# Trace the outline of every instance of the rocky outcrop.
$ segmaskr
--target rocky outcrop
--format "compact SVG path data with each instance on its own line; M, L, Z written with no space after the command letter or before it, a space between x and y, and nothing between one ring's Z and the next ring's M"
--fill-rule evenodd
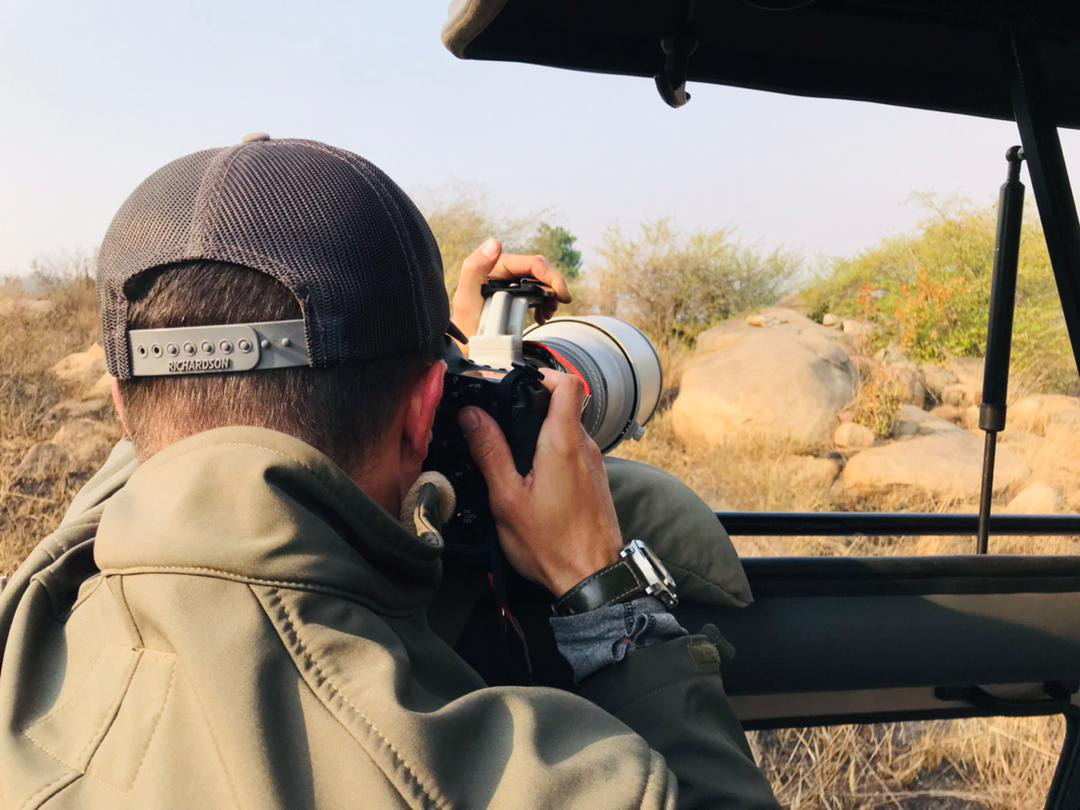
M946 388L959 382L957 376L950 370L934 364L924 364L919 367L927 390L936 403L944 403L943 393Z
M866 374L867 378L872 375L895 391L903 403L911 404L923 409L928 403L928 399L933 399L933 395L929 394L923 371L910 357L907 353L895 346L890 346L876 352Z
M875 436L872 430L860 424L852 422L841 422L833 433L833 441L836 446L842 449L861 449L871 447L875 444Z
M39 442L28 449L17 466L12 476L11 488L16 492L42 496L52 492L57 483L67 480L68 476L89 473L107 456L110 449L119 437L119 431L115 423L85 418L78 418L63 424L49 441Z
M1026 431L1041 436L1049 436L1055 434L1080 434L1080 399L1071 396L1055 394L1040 394L1025 397L1010 405L1007 410L1007 428Z
M881 496L902 488L920 490L935 498L972 503L980 492L984 438L978 426L984 361L967 357L942 364L918 363L898 346L888 346L869 356L874 335L863 333L859 324L828 312L820 325L789 309L776 307L725 323L701 335L698 351L688 364L671 414L676 432L687 443L774 440L788 443L792 448L775 463L788 479L805 481L807 487L835 487L852 496ZM1031 513L1080 509L1080 397L1041 394L1023 398L1009 405L1008 428L999 438L994 489L1003 510ZM861 381L875 385L865 402L854 398ZM831 446L831 458L818 458Z
M1054 488L1065 499L1066 511L1080 512L1080 428L1071 426L1072 398L1041 395L1030 402L1021 406L1027 398L1009 406L1006 430L1000 434L999 442L1024 459L1032 469L1032 480Z
M66 422L60 427L52 438L51 443L64 449L70 461L70 471L75 472L84 472L90 470L106 456L116 439L115 430L112 426L103 422L85 418L81 418Z
M1001 511L1008 513L1021 514L1053 514L1063 512L1066 505L1062 494L1055 488L1042 482L1035 481L1022 489Z
M101 416L109 412L112 407L111 401L104 398L94 398L88 399L70 398L61 401L51 408L47 415L47 420L54 424L77 418Z
M870 325L854 319L844 319L842 323L842 332L851 337L865 337L871 335L872 329Z
M72 387L81 390L89 389L97 383L106 372L104 351L100 344L94 343L85 351L71 354L63 358L52 367L51 371L59 380Z
M742 322L734 321L700 335L698 352L685 369L672 413L675 431L683 441L718 443L746 436L791 443L797 447L812 448L829 442L840 410L852 400L857 386L857 374L846 349L837 339L837 333L785 308L771 308Z
M101 345L94 343L85 352L77 352L64 357L51 368L52 374L63 383L74 395L60 402L49 411L48 420L54 424L66 422L70 420L104 416L112 409L112 389L113 379L105 370L104 352Z
M928 435L961 430L956 424L942 417L926 411L912 405L905 404L900 407L894 422L892 434L893 438L907 438L920 435Z
M832 458L824 458L806 455L795 455L784 458L781 462L784 471L789 477L793 486L803 489L825 489L832 485L839 475L841 468L839 462Z
M845 467L842 480L844 489L854 494L879 494L898 487L916 488L937 496L968 500L977 497L980 492L983 444L981 437L961 430L951 430L868 449L851 457ZM1030 467L1006 447L1000 447L997 452L993 492L1002 493L1014 488L1030 475Z
M105 373L100 376L96 382L83 391L83 397L87 399L111 399L112 391L113 378L109 373Z
M908 361L884 366L880 373L898 394L902 402L923 408L927 401L927 390L921 373L915 363Z
M45 416L42 424L50 426L54 432L50 440L37 442L24 452L11 477L9 487L15 493L45 497L55 496L59 486L77 486L101 463L120 436L120 427L112 414L111 392L112 379L105 371L103 350L95 343L89 349L66 356L49 370L69 390L70 396L53 406Z
M959 408L964 408L980 404L981 400L981 392L971 386L960 383L956 383L946 386L942 391L941 396L941 400L944 404Z
M56 481L66 478L71 466L71 459L63 447L52 442L41 442L31 447L24 455L13 474L11 488L17 492L39 496L51 491Z
M983 382L984 359L975 357L954 358L944 367L957 378L957 382L977 390L981 391Z
M928 412L932 415L955 425L963 423L964 417L964 410L955 406L947 405L937 405Z

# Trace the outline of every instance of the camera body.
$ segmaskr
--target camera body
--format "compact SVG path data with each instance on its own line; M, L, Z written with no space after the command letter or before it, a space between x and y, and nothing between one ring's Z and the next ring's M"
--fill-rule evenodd
M543 325L524 328L528 311L555 297L553 291L534 279L486 282L483 289L484 305L477 334L469 340L470 358L466 358L452 341L447 348L443 398L437 411L425 469L440 471L449 479L457 496L457 510L443 530L448 555L474 556L484 566L489 562L487 554L496 540L485 480L473 461L458 422L458 412L465 406L478 406L493 417L506 436L518 473L525 475L530 471L540 430L548 411L549 395L542 382L541 367L579 376L587 391L582 413L583 426L605 454L627 437L637 439L659 403L662 382L659 358L648 339L627 322L604 316L558 318Z
M458 422L458 413L463 407L476 406L493 416L507 439L518 471L523 475L530 471L540 428L547 414L549 395L536 368L522 365L496 376L491 374L493 370L471 364L455 348L456 357L449 356L443 397L436 415L426 468L439 471L446 476L455 490L457 508L451 519L442 531L449 553L465 553L482 550L492 540L494 527L490 516L486 482L473 460Z
M482 552L494 538L494 527L489 511L487 486L470 453L457 418L463 407L477 406L493 417L506 437L518 472L524 476L531 468L537 440L548 409L549 395L538 367L523 362L522 341L526 312L554 295L550 288L529 280L518 282L488 282L483 289L485 303L478 334L469 341L475 360L466 358L452 341L447 347L443 397L437 412L425 467L445 474L456 492L457 510L442 531L450 554Z

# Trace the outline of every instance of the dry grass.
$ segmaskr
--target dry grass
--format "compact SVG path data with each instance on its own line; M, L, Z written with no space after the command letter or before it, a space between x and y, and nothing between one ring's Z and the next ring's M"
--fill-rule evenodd
M986 808L1018 810L1043 806L1063 740L1064 724L1060 717L978 719L781 730L749 734L755 754L784 806L802 808ZM669 413L661 413L651 424L643 442L622 444L617 454L667 468L702 495L715 510L976 512L976 504L935 498L914 490L895 490L886 496L852 500L828 479L807 474L807 465L793 462L791 446L743 441L720 447L686 446L675 436ZM961 554L974 552L972 537L733 537L741 556L859 556ZM1080 538L994 537L991 550L1002 553L1080 554Z
M49 439L58 426L48 413L57 404L69 396L69 392L46 370L71 352L82 351L97 338L99 330L96 299L92 281L84 278L55 277L37 280L34 297L52 301L53 307L48 313L37 314L16 310L4 314L4 328L0 333L0 574L10 573L37 542L54 529L75 492L85 479L83 475L69 475L59 480L50 488L32 493L14 491L11 486L15 468L27 450L36 443ZM15 297L23 293L17 281L0 282L0 295Z
M1059 718L999 718L757 732L750 735L756 754L782 802L793 808L1032 808L1041 806L1055 765L1064 729ZM63 356L86 348L97 336L96 304L91 284L77 278L48 281L34 295L55 302L48 315L13 314L4 317L6 329L0 334L0 574L12 571L35 543L52 530L83 477L69 475L49 490L33 496L11 491L12 471L29 447L50 437L57 426L48 411L70 394L45 371ZM644 442L624 444L619 454L665 467L688 483L717 510L869 510L972 511L973 504L936 501L916 492L895 492L882 499L850 501L831 483L830 462L792 455L790 446L755 443L722 447L684 446L674 435L668 414L661 414L653 423ZM967 538L741 538L736 543L744 556L926 554L970 552L972 541ZM1080 553L1077 538L994 538L994 549L1003 552L1029 552L1035 542L1042 553ZM686 353L672 350L664 354L669 400L676 389ZM1049 475L1068 462L1037 458ZM15 283L0 281L0 297L20 294ZM1019 450L1024 437L1018 436L1011 443Z
M650 422L644 439L639 442L626 442L617 449L616 455L645 462L668 470L697 492L710 506L719 511L740 510L765 511L777 510L818 511L831 508L830 486L819 481L808 483L800 480L800 467L785 462L797 451L785 444L760 441L735 443L725 446L683 444L675 435L670 411L663 411Z
M1035 718L999 718L917 722L757 732L750 735L756 757L770 779L779 800L794 810L809 808L915 808L1019 810L1041 808L1055 768L1065 725L1061 717Z

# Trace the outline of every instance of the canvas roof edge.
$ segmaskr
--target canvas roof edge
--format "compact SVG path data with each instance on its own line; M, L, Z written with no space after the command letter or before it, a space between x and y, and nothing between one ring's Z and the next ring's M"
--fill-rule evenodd
M666 70L662 39L689 30L697 43L687 65L687 82L713 83L803 96L858 100L1010 120L1015 119L999 46L1001 35L1019 31L1034 45L1044 65L1048 94L1059 126L1080 127L1080 4L1058 0L851 0L731 0L725 3L606 0L455 0L442 37L451 52L464 59L511 61L593 72L656 77Z

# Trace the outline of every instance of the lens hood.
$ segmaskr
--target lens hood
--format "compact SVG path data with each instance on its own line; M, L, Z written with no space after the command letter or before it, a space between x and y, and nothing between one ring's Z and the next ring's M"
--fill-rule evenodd
M613 317L593 315L562 317L527 329L524 334L524 356L527 363L576 374L586 385L588 397L582 417L583 425L604 453L609 452L627 437L639 438L645 425L657 410L662 390L662 373L658 354L646 336L628 322Z

